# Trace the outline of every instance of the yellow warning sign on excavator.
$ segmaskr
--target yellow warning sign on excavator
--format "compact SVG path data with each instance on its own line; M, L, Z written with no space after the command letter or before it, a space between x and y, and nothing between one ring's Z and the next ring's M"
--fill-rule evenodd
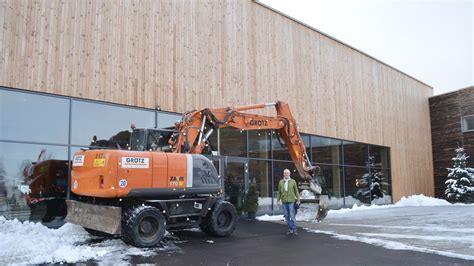
M93 163L93 167L104 167L105 165L105 159L94 159Z

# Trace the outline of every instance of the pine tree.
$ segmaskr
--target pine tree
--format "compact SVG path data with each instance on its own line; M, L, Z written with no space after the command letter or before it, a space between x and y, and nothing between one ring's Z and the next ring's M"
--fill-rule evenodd
M364 202L370 201L378 198L382 198L388 193L381 188L383 183L385 186L383 175L383 173L375 168L375 159L373 156L369 156L369 160L366 163L366 167L368 172L364 174L361 178L356 180L356 186L361 188L356 192L356 198ZM370 189L368 188L370 183Z
M452 159L454 163L453 168L446 168L449 172L447 176L446 185L445 195L448 200L454 202L474 202L474 169L472 168L466 167L466 162L469 157L465 154L464 148L460 147L455 150L457 156Z
M248 192L245 194L243 207L243 211L247 212L254 213L258 210L258 193L257 188L255 182L252 182L250 185Z

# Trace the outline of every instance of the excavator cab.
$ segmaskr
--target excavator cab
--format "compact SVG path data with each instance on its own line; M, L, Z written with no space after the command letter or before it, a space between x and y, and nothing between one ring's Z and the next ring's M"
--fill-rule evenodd
M173 132L174 131L167 129L137 129L132 126L132 132L130 138L130 142L129 149L135 151L158 151L167 152L171 151L171 146L167 143Z

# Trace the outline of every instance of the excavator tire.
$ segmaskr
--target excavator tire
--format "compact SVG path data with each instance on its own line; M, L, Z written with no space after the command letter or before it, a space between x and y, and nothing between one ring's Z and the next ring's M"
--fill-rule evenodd
M107 233L92 229L84 227L83 227L85 231L86 231L90 234L94 236L101 237L111 237L112 235Z
M137 247L152 247L157 245L163 239L166 228L166 221L160 210L152 206L137 206L126 209L122 217L122 240L127 243Z
M220 201L215 203L213 207L203 219L201 220L200 227L202 231L209 235L214 236L222 237L230 235L235 229L238 217L237 212L235 208L231 203L224 201Z

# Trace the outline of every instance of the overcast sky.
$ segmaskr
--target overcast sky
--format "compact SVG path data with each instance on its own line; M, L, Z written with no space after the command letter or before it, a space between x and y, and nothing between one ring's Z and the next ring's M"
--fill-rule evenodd
M261 2L274 8L348 44L426 83L434 88L434 95L443 93L474 85L474 45L473 41L474 29L473 22L474 0L290 0L261 0Z

